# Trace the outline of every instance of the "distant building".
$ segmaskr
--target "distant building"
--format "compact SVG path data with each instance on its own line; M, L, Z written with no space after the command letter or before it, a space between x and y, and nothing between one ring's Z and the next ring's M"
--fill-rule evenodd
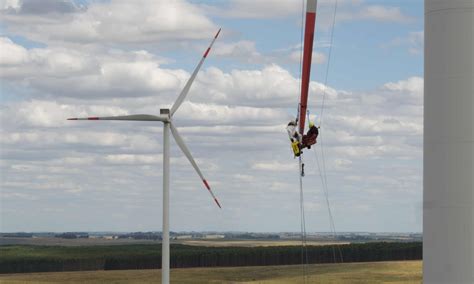
M212 234L210 235L206 235L205 234L204 239L224 239L225 237L225 235L216 234Z
M179 235L181 236L177 236L174 238L178 240L187 239L191 239L194 237L191 235Z
M110 240L118 239L118 236L114 235L112 236L103 236L103 239Z

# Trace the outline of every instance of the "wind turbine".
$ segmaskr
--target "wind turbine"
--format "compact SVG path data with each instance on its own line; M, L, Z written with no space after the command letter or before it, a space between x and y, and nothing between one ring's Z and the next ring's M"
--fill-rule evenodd
M160 109L160 116L143 114L121 116L103 117L68 118L68 120L109 120L132 121L156 121L163 122L163 210L162 239L162 283L169 283L170 256L169 235L169 157L170 149L169 136L170 130L177 144L194 168L217 205L220 209L221 206L196 163L191 153L178 132L172 120L173 116L185 99L196 76L219 34L222 29L219 29L215 36L196 67L171 109Z

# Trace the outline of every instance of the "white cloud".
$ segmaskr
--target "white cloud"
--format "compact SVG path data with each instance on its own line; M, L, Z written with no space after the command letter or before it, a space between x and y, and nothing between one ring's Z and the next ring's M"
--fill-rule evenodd
M253 1L249 0L232 0L223 5L202 5L210 15L220 17L246 19L263 19L293 17L300 17L304 3L287 0L274 1L268 0ZM338 4L337 23L352 21L369 21L384 22L405 23L413 21L412 17L406 15L401 11L400 7L383 5L370 5L361 0L348 0L346 1L338 0ZM336 1L321 1L318 5L318 26L325 30L332 24L332 20L335 2Z
M50 75L56 77L64 77L72 75L80 75L89 72L93 72L96 67L96 62L88 55L78 51L62 48L36 48L28 50L20 45L14 43L8 38L2 37L0 40L0 48L2 52L0 59L1 77L12 78L22 78L35 75L42 76Z
M26 63L28 60L28 51L23 47L19 45L14 44L9 38L0 37L0 50L2 51L0 54L0 63L2 66L9 65L17 65Z
M232 0L224 5L218 5L214 6L208 5L203 5L209 13L215 16L224 17L248 19L257 19L280 18L292 16L300 16L304 3L287 0L274 1L270 0L250 1L252 0ZM369 20L385 22L404 22L411 21L411 17L404 15L401 11L399 7L395 7L382 5L369 5L360 0L353 0L343 1L339 0L338 5L340 10L337 17L338 21L359 20ZM328 14L332 13L334 6L334 1L326 1L318 3L318 10ZM322 21L329 21L332 16ZM322 26L326 26L325 22Z
M406 47L409 54L415 55L419 55L423 53L424 43L424 31L411 31L413 32L409 32L407 36L403 37L398 37L393 39L387 43L381 45L381 47L386 48L392 48L394 47L398 48L401 47L399 46Z
M317 64L321 64L326 62L326 55L322 53L318 52L313 52L312 55L312 62ZM289 56L290 60L296 63L299 63L301 59L300 51L298 50L294 50Z
M359 17L363 19L371 19L379 21L396 22L405 22L410 21L410 18L405 15L403 15L399 7L389 7L373 5L374 6L367 6L355 17Z
M17 13L26 14L55 14L70 13L74 12L79 11L81 7L77 6L72 0L43 0L39 2L35 0L22 0L16 10Z
M215 25L204 13L200 8L183 0L169 1L142 1L138 4L127 1L116 0L108 2L91 2L86 9L75 10L71 8L70 13L57 14L52 18L43 13L39 13L41 5L31 7L34 3L27 2L32 9L32 13L20 13L26 4L25 2L19 9L19 13L4 13L3 17L7 25L8 30L26 36L31 39L43 42L50 42L95 43L99 42L122 43L154 43L172 40L195 39L209 38L217 29ZM67 3L58 8L58 2L49 8L63 13Z
M1 136L2 160L1 168L5 175L2 184L3 190L10 200L35 200L43 204L48 196L60 196L67 199L69 195L92 202L97 199L118 206L124 199L141 205L135 209L141 211L159 202L159 192L156 188L161 182L161 127L127 123L63 122L62 117L77 112L87 114L91 112L112 114L131 111L124 102L70 100L58 98L57 102L37 100L29 102L10 103L5 113L6 117L17 112L12 128L4 128ZM338 214L356 209L345 209L340 207L345 201L341 191L352 196L352 202L366 204L355 192L378 195L372 198L380 203L389 196L394 202L399 200L399 194L416 191L422 181L406 173L406 164L421 158L422 153L421 142L422 120L418 118L421 114L401 111L408 97L421 92L422 78L410 78L396 82L390 82L371 92L371 96L380 98L362 106L358 101L368 94L336 91L329 97L322 134L324 140L327 171L330 187L339 189L333 194ZM267 206L264 196L271 194L273 204L288 214L293 210L290 200L294 195L298 166L293 159L284 128L286 112L274 107L262 108L246 106L244 102L235 99L230 106L227 102L202 103L186 102L176 118L182 134L208 180L227 210L234 213L244 202L250 206ZM188 204L190 192L199 200L199 210L213 210L206 192L200 189L199 181L192 168L174 145L172 149L173 164L173 199L176 204ZM307 176L305 180L310 190L320 184L313 154L306 150L305 160ZM398 108L381 108L392 96L400 104ZM132 105L133 109L148 109L149 100L139 101ZM237 226L245 228L243 224L234 223L232 213L222 213ZM236 82L249 83L243 80L233 82L235 89L246 89ZM344 182L343 177L349 174L358 177ZM40 123L36 124L29 119L43 116ZM379 168L383 165L392 165L390 169L383 171ZM410 170L416 177L416 165ZM407 181L399 181L399 176L407 177ZM55 204L51 207L61 209L61 205ZM216 86L226 86L217 80ZM322 209L316 205L314 213ZM62 121L53 128L55 121ZM232 72L223 77L232 77ZM209 87L218 88L209 82ZM264 70L254 70L255 74Z
M113 164L154 164L161 163L162 157L162 155L144 155L122 154L116 154L114 155L107 155L105 158L106 161Z
M351 160L345 159L335 159L334 162L334 167L337 169L341 170L350 168L353 163Z
M13 10L15 11L19 9L20 7L20 0L0 0L0 11L5 10Z
M127 52L117 52L113 50L103 53L96 54L97 51L81 51L62 48L36 48L27 50L19 45L13 43L7 38L3 38L0 44L0 48L7 51L1 59L0 76L11 80L18 80L27 85L48 94L53 94L57 96L65 96L76 97L83 96L96 99L105 96L143 96L164 91L177 90L189 76L185 71L159 68L162 59L155 57L143 50Z
M384 90L387 90L397 94L402 94L404 97L394 98L398 100L403 99L405 103L410 103L415 104L421 106L423 103L423 95L424 83L423 78L417 77L411 77L406 80L402 80L395 82L386 83L383 87Z
M422 54L424 45L424 31L416 31L414 32L410 32L409 35L408 41L410 45L409 50L410 53L413 54Z
M297 165L294 163L283 163L275 161L269 161L267 162L259 162L255 163L252 165L252 169L256 170L269 171L282 172L286 172L290 171L297 172Z
M265 125L272 124L282 118L286 117L286 113L279 109L275 109L263 107L261 108L240 106L238 107L231 107L224 105L184 102L178 113L186 114L184 120L198 122L201 124L209 124L207 123L225 125Z
M240 174L236 174L235 173L234 178L244 182L249 182L249 183L254 181L255 179L255 177L251 175Z
M379 5L357 5L360 6L352 10L345 10L338 12L337 17L337 22L364 20L382 22L407 23L413 21L413 18L402 13L400 7L385 6Z
M209 68L202 73L201 78L195 88L196 93L204 95L192 96L201 100L204 96L210 98L214 101L220 103L241 104L255 106L257 105L269 107L280 106L285 106L296 101L298 86L298 80L291 75L288 71L277 65L269 65L260 70L233 70L229 73L225 73L216 68Z
M204 6L207 8L208 12L220 17L241 18L247 19L258 18L258 19L265 18L269 18L286 17L293 14L296 14L301 11L301 5L292 0L282 0L278 1L264 0L257 1L247 0L232 0L223 7L209 6Z
M218 57L223 57L237 59L244 62L249 63L260 63L264 62L264 58L257 50L255 46L255 42L250 41L246 40L230 43L217 43L213 50L213 54Z

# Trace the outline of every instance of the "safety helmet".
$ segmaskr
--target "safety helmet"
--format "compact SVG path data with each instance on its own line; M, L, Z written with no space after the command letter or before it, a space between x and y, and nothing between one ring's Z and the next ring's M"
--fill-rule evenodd
M312 121L309 122L309 127L314 127L314 122Z

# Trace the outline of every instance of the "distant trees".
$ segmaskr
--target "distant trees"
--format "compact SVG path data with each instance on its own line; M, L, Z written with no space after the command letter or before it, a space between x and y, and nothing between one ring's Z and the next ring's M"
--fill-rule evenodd
M57 234L53 236L57 238L70 239L85 238L89 238L89 237L88 233L80 232L64 232L66 233Z
M267 239L271 240L280 239L280 237L278 234L274 234L252 233L226 233L225 236L226 239Z
M56 238L71 239L77 239L77 237L75 233L63 233L59 234L56 234L55 236Z
M117 237L120 239L127 239L127 238L139 240L161 240L162 238L161 233L151 232L134 232L132 233L122 234Z
M33 234L32 233L18 232L16 233L0 233L0 237L11 238L32 238L33 236Z
M0 246L0 273L95 270L140 269L161 268L161 245L155 245L125 245L103 246L62 247L54 246ZM300 246L250 247L204 247L180 245L171 245L171 268L230 266L255 266L301 264L302 251ZM334 263L334 251L337 255L336 261L340 263L339 248L344 262L362 262L400 260L418 260L422 258L422 242L402 243L376 242L378 243L363 243L334 246L307 246L308 263Z
M225 247L215 248L179 246L177 245L172 248L171 261L171 267L196 267L219 266L245 266L284 265L297 264L301 263L301 247L295 246L257 247L252 248L238 247ZM418 242L416 243L368 243L352 244L333 246L307 246L308 263L330 263L334 262L334 253L336 253L336 261L340 262L342 257L344 262L362 262L377 261L400 260L417 260L422 258L422 244Z

